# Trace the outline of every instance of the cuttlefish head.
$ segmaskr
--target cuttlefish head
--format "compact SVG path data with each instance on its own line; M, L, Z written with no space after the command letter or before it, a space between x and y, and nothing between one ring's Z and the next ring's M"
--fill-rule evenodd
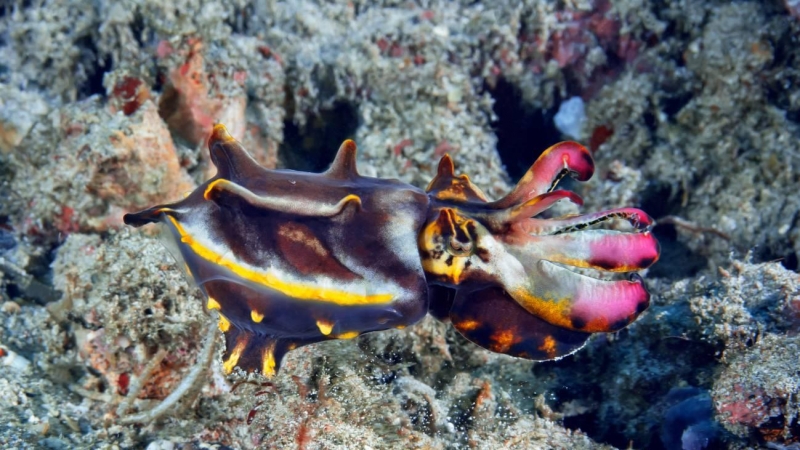
M430 283L452 289L450 318L462 334L480 345L495 351L512 335L525 342L532 331L522 329L535 323L557 328L558 332L541 333L543 325L538 326L537 343L544 337L575 342L582 340L566 331L584 334L615 331L628 325L648 307L650 297L641 278L635 273L622 280L608 274L636 272L652 265L659 257L659 245L651 233L652 219L643 211L633 208L621 208L590 214L546 218L541 215L560 200L582 206L582 199L573 192L555 189L559 181L568 174L579 181L589 180L594 171L593 159L585 147L573 142L563 142L545 151L511 192L500 200L491 202L463 175L455 176L451 158L443 157L437 176L427 189L432 207L418 240L423 266ZM540 322L527 318L477 316L478 308L483 316L492 311L516 311L535 316ZM508 354L534 353L518 349ZM510 301L516 304L513 308L503 304ZM522 347L532 349L530 342Z

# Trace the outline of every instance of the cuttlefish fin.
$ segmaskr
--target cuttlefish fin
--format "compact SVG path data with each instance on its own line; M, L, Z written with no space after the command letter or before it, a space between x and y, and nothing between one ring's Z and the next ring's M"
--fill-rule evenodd
M359 176L357 169L357 148L356 144L353 140L347 139L341 145L333 162L329 168L325 173L326 176L338 179L344 179L355 178Z
M252 157L243 147L241 144L232 137L224 125L219 123L213 126L211 134L208 139L208 146L212 162L217 169L217 173L216 178L235 180L239 180L251 177L263 175L265 171Z
M449 154L445 154L440 160L436 175L426 188L426 192L441 200L476 201L487 202L487 197L478 187L474 185L466 174L456 176L454 164L452 159Z

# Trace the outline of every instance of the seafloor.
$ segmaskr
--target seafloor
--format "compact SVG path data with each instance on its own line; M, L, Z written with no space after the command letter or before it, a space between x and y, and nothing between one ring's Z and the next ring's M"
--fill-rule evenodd
M653 0L473 1L302 1L4 0L0 8L0 448L297 448L308 449L455 448L646 448L651 449L800 448L800 277L800 3L796 0L734 1ZM413 327L306 347L291 353L276 380L224 378L220 369L221 338L211 357L201 344L209 324L196 288L187 282L153 231L124 228L121 214L180 197L212 173L204 143L213 122L223 121L263 165L314 171L324 170L343 138L354 137L362 174L397 178L424 188L444 152L494 199L503 194L546 146L569 137L585 143L594 154L598 171L589 183L572 185L586 200L585 210L638 205L655 218L662 259L644 275L653 296L651 308L623 332L596 336L584 350L557 362L533 363L490 353L467 342L449 326L429 318ZM586 112L573 111L558 129L553 119L563 102L580 97Z

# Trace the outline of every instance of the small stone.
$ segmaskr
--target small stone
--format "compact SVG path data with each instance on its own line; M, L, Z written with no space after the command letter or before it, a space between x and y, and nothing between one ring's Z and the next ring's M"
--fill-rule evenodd
M56 450L67 449L71 447L62 440L58 438L52 437L50 438L46 438L39 441L40 446L47 449L52 450Z
M30 361L26 358L7 348L0 347L3 351L4 355L1 360L2 364L21 373L26 373L30 371L31 367Z
M15 314L19 312L20 312L21 308L19 304L13 301L5 301L0 308L4 313L11 314Z
M159 441L154 441L149 444L146 448L146 450L172 450L176 447L174 443L166 440L157 440Z
M565 101L560 105L559 109L554 118L554 124L559 131L570 138L575 139L580 139L583 126L586 121L586 115L584 102L581 98L576 96Z

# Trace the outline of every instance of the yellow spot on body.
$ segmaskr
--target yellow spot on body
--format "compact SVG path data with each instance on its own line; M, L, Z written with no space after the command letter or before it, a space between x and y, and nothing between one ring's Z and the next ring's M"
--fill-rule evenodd
M237 342L228 359L223 362L223 370L226 375L231 373L236 366L247 344L247 339L241 339L237 341Z
M207 305L207 309L210 310L219 310L221 309L221 305L213 298L212 297L208 297Z
M462 321L457 324L459 329L466 331L472 331L476 329L480 326L480 322L473 320L464 320L466 321Z
M220 330L224 333L228 331L230 328L230 321L225 317L221 314L219 314L219 319L218 326Z
M610 330L610 320L606 317L600 316L590 320L589 320L581 331L586 330L590 330L590 332L596 332L593 330L597 330L597 332L606 332ZM631 317L627 317L628 323L634 319Z
M548 357L554 357L556 353L556 341L552 336L548 335L545 338L541 346L537 349L546 353L547 353Z
M399 330L405 329L407 327L404 325L397 325L395 328Z
M273 377L276 373L275 366L276 368L276 362L274 356L274 352L275 342L265 348L264 353L262 359L262 374L269 378Z
M333 324L329 322L321 320L316 320L316 324L320 331L323 335L328 336L331 332L333 328Z
M252 269L230 259L223 254L218 254L193 238L174 217L167 216L181 237L181 242L189 246L196 255L212 263L229 270L241 278L275 290L293 299L304 300L323 301L344 306L386 304L392 302L393 294L357 294L340 290L327 288L311 283L304 283L288 282L281 279L272 272Z
M500 344L505 345L511 345L514 341L514 335L512 331L508 330L505 330L500 332L493 335L493 340Z
M504 330L494 333L491 337L494 343L492 350L499 352L507 352L510 348L516 341L515 337L513 332L509 330Z
M336 338L341 339L352 339L358 336L360 334L359 333L355 331L350 331L352 332L348 332L342 333L336 336Z
M256 323L260 323L263 320L264 316L265 315L261 314L254 310L252 310L251 313L251 317L252 321Z

